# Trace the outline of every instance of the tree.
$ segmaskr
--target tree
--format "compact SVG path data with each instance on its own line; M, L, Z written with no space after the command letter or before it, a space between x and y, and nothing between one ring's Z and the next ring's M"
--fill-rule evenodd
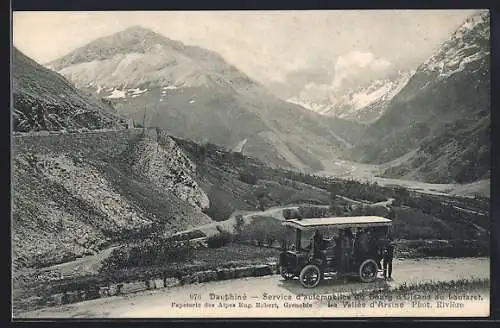
M208 151L208 144L206 143L199 145L198 157L199 163L204 163L206 159Z
M142 123L143 127L143 134L145 133L146 119L146 106L144 106L144 111Z
M333 204L330 207L330 211L331 215L336 216L340 216L344 215L344 210L340 206Z
M253 185L257 184L258 180L257 177L255 173L249 170L245 170L245 171L240 172L239 177L240 181Z
M236 220L235 229L238 236L242 234L245 222L243 216L241 215L237 215L235 219Z
M269 248L271 248L274 242L275 238L275 236L271 234L268 234L266 237L266 241Z
M303 217L301 216L299 211L295 209L287 209L283 210L283 215L285 219L293 219L299 218Z
M267 190L260 188L255 191L255 196L257 197L258 205L259 210L264 211L268 205L268 204L270 200L269 199Z

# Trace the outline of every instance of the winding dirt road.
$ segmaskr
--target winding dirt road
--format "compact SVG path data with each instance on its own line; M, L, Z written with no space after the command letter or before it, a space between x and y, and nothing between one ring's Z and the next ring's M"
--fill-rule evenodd
M408 299L404 308L390 308L360 309L361 303L349 307L349 303L337 302L342 308L334 308L327 296L348 294L353 291L359 291L380 288L387 284L391 287L397 287L404 283L408 284L435 281L447 281L471 278L489 278L490 272L489 258L465 258L461 259L441 259L395 260L393 276L394 280L388 283L380 279L370 284L364 284L353 281L345 283L332 279L326 279L315 289L303 289L297 281L285 281L276 275L254 278L247 278L183 286L99 299L59 307L49 308L22 314L17 318L51 318L74 317L100 318L205 317L244 317L337 316L415 316L442 315L446 316L489 315L489 300L488 291L484 291L480 301L465 302L467 308L441 308L432 301L431 308L424 306L425 302L412 304ZM239 298L247 297L245 300L220 300L215 296L224 297L229 294ZM382 306L395 303L382 300ZM273 295L274 299L264 295ZM303 307L308 304L313 307Z

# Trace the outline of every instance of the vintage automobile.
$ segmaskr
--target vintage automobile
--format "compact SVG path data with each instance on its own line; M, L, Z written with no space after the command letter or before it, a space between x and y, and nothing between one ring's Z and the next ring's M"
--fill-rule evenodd
M326 274L331 275L338 274L339 260L335 250L335 242L332 241L330 247L326 246L324 250L315 250L313 241L309 247L302 247L303 233L326 230L333 233L350 230L353 234L350 260L347 266L348 268L342 275L346 277L354 276L367 283L375 281L380 270L380 262L382 258L382 250L388 241L392 220L376 216L359 216L355 217L336 217L293 219L285 220L282 225L295 229L295 249L289 250L285 242L279 257L279 266L281 275L284 279L289 280L298 277L303 287L312 288L317 286ZM360 250L359 243L360 232L369 232L370 234L369 250Z

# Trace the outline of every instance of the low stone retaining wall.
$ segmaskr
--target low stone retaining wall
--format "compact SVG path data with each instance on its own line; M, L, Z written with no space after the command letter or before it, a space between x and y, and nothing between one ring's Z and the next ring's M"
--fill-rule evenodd
M19 307L32 310L37 308L51 306L57 306L89 300L101 298L128 294L142 291L172 287L184 285L241 278L250 277L257 277L275 274L279 272L277 264L266 264L232 268L226 268L197 272L177 278L167 277L161 278L161 277L124 283L118 283L77 291L70 291L43 297L33 297L23 300L18 303Z

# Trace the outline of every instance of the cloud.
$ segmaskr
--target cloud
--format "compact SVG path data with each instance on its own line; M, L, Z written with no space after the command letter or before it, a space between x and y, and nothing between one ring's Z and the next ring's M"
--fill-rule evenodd
M352 51L351 52L341 55L336 59L334 66L334 78L331 87L334 90L343 88L344 84L357 81L363 76L365 77L373 75L375 73L380 73L387 70L392 66L391 62L381 58L377 58L372 52Z
M326 100L331 92L331 88L330 85L326 84L319 84L314 82L310 82L309 84L308 82L300 93L300 97L305 99L309 99L313 101L322 101Z
M390 66L390 64L388 61L381 59L376 59L373 53L370 52L352 51L348 53L340 56L336 60L335 66L335 70L340 70L354 66L364 67L371 66L384 68Z
M394 64L383 58L379 58L371 52L366 52L355 50L343 54L337 57L334 61L330 61L330 67L325 67L323 74L326 79L312 78L303 79L304 84L299 93L299 98L322 102L326 101L334 102L345 94L349 89L363 87L370 83L375 79L384 78L388 77L392 71L396 68ZM327 77L325 72L329 73Z

